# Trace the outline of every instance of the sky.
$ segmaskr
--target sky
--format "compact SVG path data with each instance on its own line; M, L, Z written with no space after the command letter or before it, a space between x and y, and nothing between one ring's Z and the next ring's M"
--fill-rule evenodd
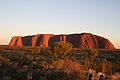
M96 34L97 35L102 36L110 40L115 46L115 47L120 49L120 0L0 0L0 45L8 45L10 41L13 36L22 36L40 34L63 34L82 33L84 32Z

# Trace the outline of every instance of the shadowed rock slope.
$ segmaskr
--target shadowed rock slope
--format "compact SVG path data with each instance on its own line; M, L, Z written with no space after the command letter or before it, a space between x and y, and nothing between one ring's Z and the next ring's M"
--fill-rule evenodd
M100 36L95 35L90 33L80 33L82 34L77 34L63 35L65 34L61 35L47 34L41 34L30 36L20 37L22 36L16 36L12 38L10 43L8 44L11 46L36 46L47 47L51 45L55 42L61 41L68 42L72 43L74 48L93 48L108 49L115 49L113 44L107 39Z

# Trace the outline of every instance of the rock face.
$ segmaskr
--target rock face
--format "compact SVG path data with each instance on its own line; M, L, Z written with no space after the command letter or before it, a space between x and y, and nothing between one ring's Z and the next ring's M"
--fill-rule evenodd
M8 44L11 46L39 46L46 47L50 46L55 42L61 41L68 42L72 43L74 48L93 48L108 49L114 49L114 46L113 45L109 40L99 36L93 34L87 33L82 33L80 34L76 34L64 35L60 35L46 34L42 34L30 36L27 36L23 37L19 36L13 37L10 43Z

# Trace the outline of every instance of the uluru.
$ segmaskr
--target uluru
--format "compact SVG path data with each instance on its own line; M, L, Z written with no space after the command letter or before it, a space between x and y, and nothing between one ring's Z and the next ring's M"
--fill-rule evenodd
M20 36L16 36L12 38L9 44L11 46L35 46L48 47L52 45L54 43L60 41L68 42L72 43L74 48L90 48L105 49L115 49L114 45L107 39L103 37L89 33L83 33L79 34L66 34L68 35L62 34L58 35L50 34L41 34L29 36L23 36L25 37Z

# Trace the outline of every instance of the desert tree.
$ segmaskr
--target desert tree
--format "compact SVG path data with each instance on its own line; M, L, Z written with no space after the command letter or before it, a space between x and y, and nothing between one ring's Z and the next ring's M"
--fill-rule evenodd
M67 43L62 41L58 42L52 43L54 44L50 47L50 51L51 55L55 58L53 59L61 58L65 58L67 54L67 53L71 52L72 48L72 44L68 42Z
M33 60L34 62L37 54L38 53L40 53L40 48L38 47L34 47L32 48L31 49L31 54L33 58Z
M108 63L106 59L105 58L102 62L102 71L103 73L107 72L107 63Z
M97 49L89 49L88 52L88 56L90 59L90 66L92 67L94 62L94 58L99 55L97 54L99 53Z

